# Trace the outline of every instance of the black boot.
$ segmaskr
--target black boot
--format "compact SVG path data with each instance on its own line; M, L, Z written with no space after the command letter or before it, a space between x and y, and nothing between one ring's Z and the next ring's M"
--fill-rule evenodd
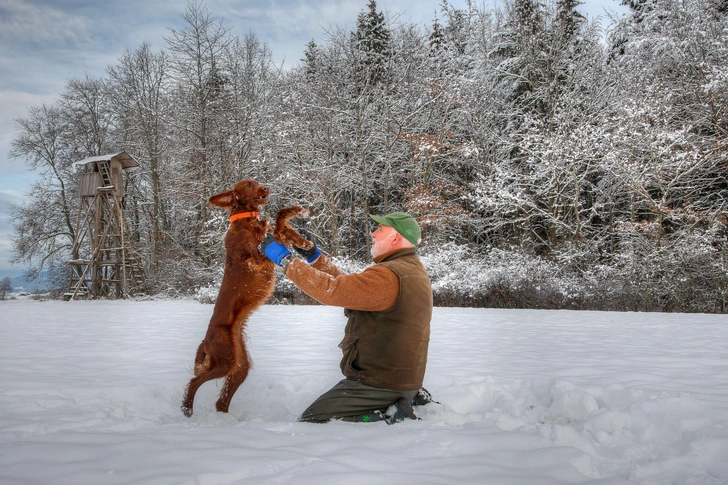
M437 404L441 404L438 402L433 400L431 393L424 388L421 388L411 402L411 406L419 406L427 404L433 402Z
M364 422L362 423L375 422L385 420L385 417L381 411L374 411L370 412L361 414L351 417L351 422Z
M408 418L416 420L420 420L414 413L412 408L405 398L400 398L389 407L384 417L385 421L390 425L394 424Z

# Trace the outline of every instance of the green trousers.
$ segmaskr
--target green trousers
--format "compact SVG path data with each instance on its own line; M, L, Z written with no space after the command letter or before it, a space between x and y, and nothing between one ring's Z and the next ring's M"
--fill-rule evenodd
M351 420L354 416L375 411L385 412L390 405L402 397L410 401L414 398L418 391L405 391L382 389L366 385L354 380L344 379L313 402L301 415L298 420L303 422L324 423L336 418Z

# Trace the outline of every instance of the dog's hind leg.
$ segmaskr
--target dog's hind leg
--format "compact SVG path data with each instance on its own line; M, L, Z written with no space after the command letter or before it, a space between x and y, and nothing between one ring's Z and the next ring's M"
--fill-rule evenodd
M234 394L247 377L251 366L251 362L242 330L249 316L258 305L250 305L240 310L232 334L237 337L233 340L234 361L231 365L220 393L216 406L217 411L222 412L228 412L229 406Z
M181 408L186 417L191 417L193 413L193 406L195 395L200 386L206 382L215 379L223 377L227 374L228 369L221 367L217 367L191 379L187 386L183 401Z
M246 361L236 365L234 369L228 375L225 381L218 400L216 404L216 408L218 412L228 412L230 403L235 393L241 384L244 382L248 375L250 367L249 363Z

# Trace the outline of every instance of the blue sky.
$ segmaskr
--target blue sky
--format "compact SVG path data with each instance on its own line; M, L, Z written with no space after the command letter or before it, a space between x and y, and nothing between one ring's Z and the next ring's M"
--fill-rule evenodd
M157 48L162 47L169 27L181 27L187 0L127 0L123 2L104 0L0 0L0 277L18 275L23 267L9 264L12 228L6 212L10 204L21 204L35 176L27 170L24 161L10 159L8 155L14 128L14 119L25 116L29 107L45 102L52 104L62 90L67 79L81 77L86 73L102 77L108 65L114 64L127 46L133 50L146 40ZM333 26L352 25L358 13L366 8L369 0L207 0L206 5L211 14L219 19L237 35L253 32L270 47L277 62L290 67L302 57L305 44L312 39L323 42L325 30ZM440 0L377 0L377 6L391 17L399 15L400 21L429 25L437 12L440 18ZM615 0L583 0L582 10L589 18L606 17L607 11L620 13L626 10ZM466 0L450 0L450 4L458 8L466 8Z

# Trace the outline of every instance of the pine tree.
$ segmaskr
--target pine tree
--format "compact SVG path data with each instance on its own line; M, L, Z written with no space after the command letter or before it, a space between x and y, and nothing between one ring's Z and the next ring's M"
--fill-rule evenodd
M430 55L433 57L437 57L440 51L445 48L445 35L437 17L434 17L432 24L432 31L428 38L428 40L430 51Z
M310 78L314 76L318 71L317 65L318 51L318 47L313 38L308 44L307 42L304 52L304 59L301 60L304 64L307 76Z
M586 19L578 10L578 6L584 3L578 0L556 0L556 23L557 25L556 34L561 36L561 41L568 44L579 32Z
M351 35L355 51L359 52L359 57L355 60L357 72L356 78L359 86L375 86L383 82L387 75L387 65L392 54L390 49L391 33L386 24L386 20L383 13L377 11L377 5L375 0L370 0L367 12L360 12L357 19L357 30Z

